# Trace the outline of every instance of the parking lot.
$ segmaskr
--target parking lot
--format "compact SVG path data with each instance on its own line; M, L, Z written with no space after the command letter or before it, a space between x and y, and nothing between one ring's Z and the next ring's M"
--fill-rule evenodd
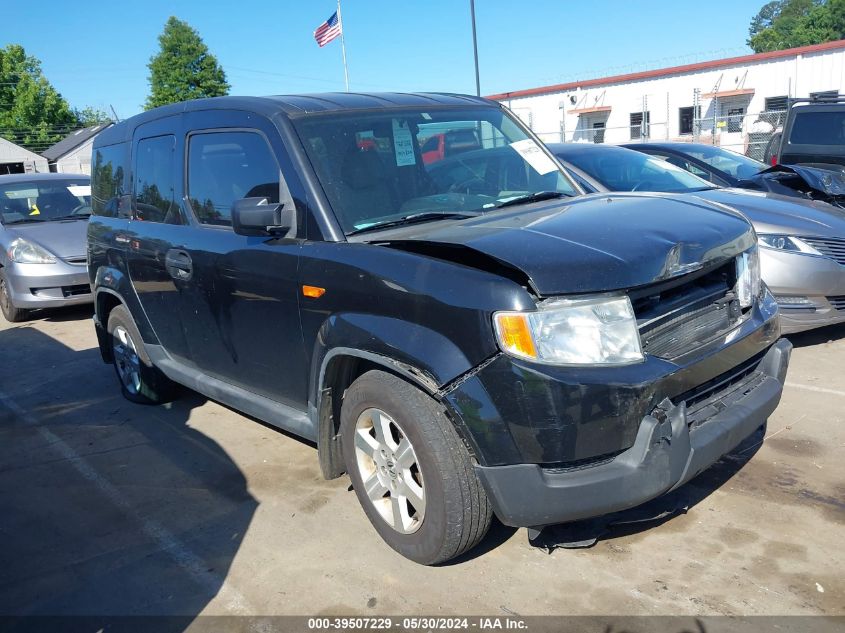
M763 446L747 445L660 503L689 508L666 519L612 528L593 548L547 551L530 545L525 531L496 525L481 547L453 563L435 569L418 566L391 551L371 528L345 478L327 482L321 478L314 447L192 393L163 408L134 405L122 399L112 368L100 362L89 307L60 310L26 324L0 326L0 614L497 614L767 614L845 615L842 533L845 509L845 325L797 336L783 401L769 422Z

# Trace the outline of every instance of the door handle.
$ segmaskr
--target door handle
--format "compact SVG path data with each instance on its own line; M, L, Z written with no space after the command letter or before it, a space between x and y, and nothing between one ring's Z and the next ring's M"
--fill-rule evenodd
M187 281L191 279L193 270L192 261L189 254L183 250L169 249L165 255L165 266L169 274L176 280Z

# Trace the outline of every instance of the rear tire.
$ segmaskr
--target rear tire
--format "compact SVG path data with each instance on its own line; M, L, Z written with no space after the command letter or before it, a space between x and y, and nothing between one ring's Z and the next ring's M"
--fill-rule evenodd
M178 395L178 385L169 379L157 368L153 365L147 353L141 336L128 310L122 305L113 308L109 315L107 326L115 370L120 384L123 396L130 401L141 404L159 404L171 401Z
M397 376L381 371L369 371L357 379L346 392L341 409L341 438L345 463L357 496L367 516L381 537L397 552L418 563L429 565L445 562L468 551L483 539L491 523L492 508L474 469L470 455L441 406L427 395Z
M27 309L16 308L12 303L10 294L8 288L8 283L2 270L0 270L0 311L8 322L21 322L28 319L31 311Z

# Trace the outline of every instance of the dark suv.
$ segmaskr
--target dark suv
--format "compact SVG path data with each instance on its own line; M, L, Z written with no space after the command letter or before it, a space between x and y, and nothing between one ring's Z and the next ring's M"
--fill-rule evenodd
M774 133L765 150L765 161L771 164L802 165L838 171L845 169L845 96L823 96L790 99L783 129Z
M582 195L546 148L506 108L481 98L435 94L331 94L327 95L199 100L152 110L102 131L95 142L89 248L90 276L96 295L96 327L103 359L114 364L126 398L152 404L173 397L177 383L317 443L321 471L329 479L347 472L365 512L385 541L408 558L431 565L457 556L482 540L494 513L508 525L538 527L628 508L684 484L765 423L779 401L791 346L780 338L776 304L760 280L755 234L746 220L728 209L648 194ZM419 141L453 130L474 129L483 148L425 166Z

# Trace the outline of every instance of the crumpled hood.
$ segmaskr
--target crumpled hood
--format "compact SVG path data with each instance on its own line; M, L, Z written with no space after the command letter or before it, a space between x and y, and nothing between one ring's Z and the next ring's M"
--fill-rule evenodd
M809 200L767 192L761 192L743 189L713 189L685 195L728 205L744 214L752 223L758 233L776 233L796 235L828 237L845 237L845 211L824 202Z
M20 237L37 244L60 258L65 258L85 256L87 248L87 219L64 221L48 221L41 223L37 223L14 225L5 225L4 229L8 236L7 244L16 237Z
M542 296L610 291L645 285L696 269L703 263L735 256L755 243L753 233L747 221L735 212L702 202L686 201L664 194L599 194L505 209L467 220L412 225L367 236L367 241L402 248L403 244L420 253L420 242L428 245L424 252L436 257L438 245L471 249L521 271L528 277L535 291Z

